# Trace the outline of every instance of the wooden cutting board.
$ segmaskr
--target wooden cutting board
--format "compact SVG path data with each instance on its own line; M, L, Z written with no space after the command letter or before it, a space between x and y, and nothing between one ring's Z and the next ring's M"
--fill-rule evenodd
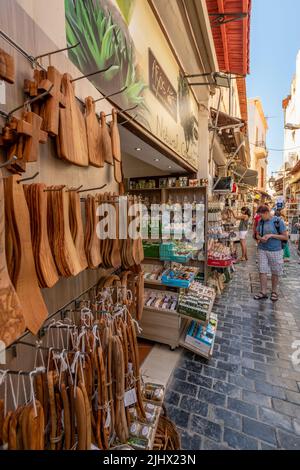
M76 100L73 84L71 82L72 77L68 74L64 74L62 80L62 91L65 97L65 103L66 107L60 109L59 135L57 140L58 152L60 158L79 166L88 166L89 162L85 120Z
M50 89L51 85L52 86L51 90L45 99L41 106L40 115L43 119L43 129L51 135L56 136L58 135L59 125L59 111L60 107L65 108L66 104L64 95L61 91L62 76L60 72L53 66L49 66L47 70L47 78L43 79L39 81L38 86L39 91L43 92Z
M84 235L81 211L80 195L74 191L69 192L70 204L70 220L72 217L73 223L73 231L72 235L77 253L82 269L86 269L88 265L85 252L84 245Z
M49 236L52 249L56 265L60 274L65 277L75 276L84 269L81 265L79 259L71 233L69 218L69 195L63 188L57 187L55 191L49 191L48 200L48 232L53 232Z
M19 176L15 175L7 178L5 185L5 198L8 203L15 232L15 237L19 245L20 266L16 281L15 288L21 304L26 326L33 334L37 334L47 316L47 309L40 291L35 266L32 247L30 224L30 217L22 185L17 183Z
M1 48L0 49L0 79L7 81L9 83L13 84L15 79L15 73L14 60L12 56L7 53Z
M100 119L101 133L100 133L102 149L102 153L105 162L112 165L113 163L112 144L109 129L106 123L106 116L104 112L100 112Z
M101 133L102 131L97 118L95 111L95 104L92 97L88 97L85 99L86 111L85 119L86 125L87 139L88 147L89 161L90 165L97 167L104 167L104 160L102 151L103 149L101 143Z
M115 159L114 160L114 177L116 182L120 184L123 180L122 171L122 166L121 168L122 163L119 161Z
M121 162L121 149L120 138L117 120L117 112L115 108L113 108L112 111L112 120L110 124L110 129L112 146L112 150L113 158L117 160L119 162Z
M17 127L17 132L24 135L23 158L28 162L35 162L38 160L39 152L39 143L46 143L48 136L46 132L41 129L42 123L42 118L36 114L32 112L23 112L23 119L19 120Z
M6 261L5 244L5 221L4 194L2 173L0 170L0 340L4 342L7 347L18 338L25 331L25 322L20 301L14 288L8 273Z
M47 214L47 193L45 192L46 186L45 184L31 184L24 188L27 204L29 209L31 224L31 233L33 250L36 268L40 287L45 288L53 287L59 279L49 242L47 228L47 217L44 215Z
M97 220L96 211L95 196L88 195L85 201L86 220L85 241L85 250L89 268L92 269L98 268L102 261L100 250L100 242L97 235L96 230Z

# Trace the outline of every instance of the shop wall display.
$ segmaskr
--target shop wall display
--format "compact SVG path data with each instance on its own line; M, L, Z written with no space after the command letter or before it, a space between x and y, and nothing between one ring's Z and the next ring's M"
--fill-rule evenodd
M84 74L113 65L105 73L90 77L93 84L107 94L124 89L123 93L113 98L124 110L137 104L136 120L183 159L191 164L194 168L198 168L198 107L194 98L150 6L147 1L123 0L65 0L66 34L68 44L75 44L80 40L82 47L69 50L69 58Z

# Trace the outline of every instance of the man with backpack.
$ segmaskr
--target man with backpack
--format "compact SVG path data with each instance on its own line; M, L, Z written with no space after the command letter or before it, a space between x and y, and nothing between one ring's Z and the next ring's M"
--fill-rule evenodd
M280 218L271 216L269 206L262 206L260 209L261 218L257 226L256 232L256 236L258 243L259 269L260 276L261 292L254 297L255 300L263 300L268 298L267 291L267 274L271 271L272 279L272 287L271 300L275 302L278 300L278 293L277 293L279 278L282 273L283 263L283 249L285 244L288 240L288 233L284 221Z

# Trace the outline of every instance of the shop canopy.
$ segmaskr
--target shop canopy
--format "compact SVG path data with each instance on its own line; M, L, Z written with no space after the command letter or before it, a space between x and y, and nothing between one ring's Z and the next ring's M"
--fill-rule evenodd
M238 182L242 184L245 184L249 186L256 187L258 183L258 171L249 169L244 166L240 165L238 165L235 169L234 173L235 173Z
M249 72L250 26L251 0L206 0L207 7L210 20L215 47L220 71L246 76Z

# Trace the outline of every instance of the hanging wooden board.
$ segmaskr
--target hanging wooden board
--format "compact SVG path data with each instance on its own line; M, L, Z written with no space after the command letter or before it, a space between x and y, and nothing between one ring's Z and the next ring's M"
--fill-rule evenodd
M123 164L119 161L115 159L114 160L114 177L116 182L120 184L123 180L122 174L122 170L121 166Z
M72 77L68 74L64 74L62 80L62 91L65 97L65 103L66 107L60 109L59 133L57 143L59 157L69 162L79 166L88 166L89 162L86 129L84 118L76 100L73 84L71 82Z
M88 265L85 253L84 246L84 235L81 211L80 195L74 191L69 192L70 206L70 220L72 217L73 225L73 231L72 235L77 253L82 269L86 269Z
M4 342L7 347L18 338L25 331L25 322L20 301L14 288L8 273L6 260L5 245L5 221L4 194L2 173L0 170L0 340Z
M22 185L17 183L19 176L15 175L7 178L5 185L5 199L8 205L7 208L12 219L16 237L15 237L19 244L19 269L16 281L15 288L21 304L26 326L33 334L37 334L47 316L47 309L40 291L35 266L32 247L29 213Z
M102 261L100 250L100 241L97 235L96 229L97 221L96 211L95 196L88 195L85 202L86 218L85 246L86 255L88 262L89 268L94 269L100 265Z
M62 76L60 72L53 66L49 66L47 70L47 78L40 81L38 85L39 91L43 92L51 89L41 106L40 116L43 118L43 123L42 128L52 136L57 136L59 128L59 111L60 107L65 108L66 104L65 98L61 90Z
M59 279L49 242L47 228L47 193L45 192L46 186L45 184L32 184L25 187L24 188L27 204L29 209L31 224L31 233L33 250L36 268L40 287L45 288L53 287Z
M101 134L101 138L102 152L104 159L105 162L112 165L113 163L112 144L109 129L106 123L106 116L104 112L101 112L100 115Z
M38 161L39 151L39 143L46 143L48 136L46 132L41 129L42 123L42 118L36 114L32 112L25 112L22 119L18 121L17 132L24 135L23 157L26 162L34 162Z
M15 79L15 71L14 60L12 56L7 53L1 48L0 49L0 79L7 81L9 83L13 84Z
M97 167L104 167L103 149L101 143L101 130L95 111L95 104L92 97L88 97L85 99L86 111L85 119L86 125L87 138L89 161L90 165Z
M112 111L112 120L110 124L111 140L112 146L112 150L113 158L119 162L121 162L121 149L120 138L117 120L117 112L115 108L113 108Z

